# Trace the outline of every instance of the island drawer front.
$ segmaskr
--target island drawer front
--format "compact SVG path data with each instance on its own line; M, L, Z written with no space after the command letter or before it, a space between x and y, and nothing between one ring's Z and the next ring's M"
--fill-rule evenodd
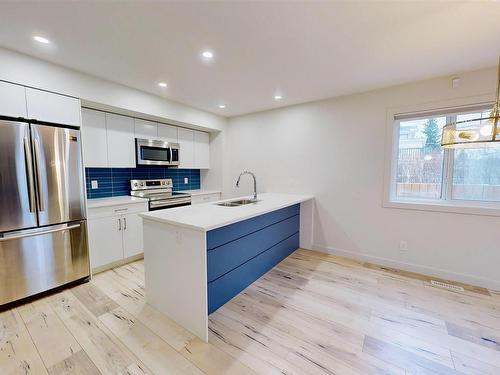
M208 284L208 310L209 314L215 311L268 271L285 258L296 250L299 246L299 233L296 233L228 273L214 281Z
M254 257L294 234L299 232L300 224L300 216L296 215L271 225L218 247L207 252L207 273L208 283L232 270Z
M300 204L294 205L252 218L207 232L207 249L210 250L256 231L280 221L299 214L300 212Z

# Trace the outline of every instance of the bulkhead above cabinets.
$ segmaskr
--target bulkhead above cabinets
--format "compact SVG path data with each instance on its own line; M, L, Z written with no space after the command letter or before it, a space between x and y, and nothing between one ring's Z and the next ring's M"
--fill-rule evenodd
M132 168L136 167L135 152L135 138L156 139L180 144L180 163L179 168L202 169L209 169L209 133L126 116L109 113L82 107L82 130L84 161L85 167L101 167Z

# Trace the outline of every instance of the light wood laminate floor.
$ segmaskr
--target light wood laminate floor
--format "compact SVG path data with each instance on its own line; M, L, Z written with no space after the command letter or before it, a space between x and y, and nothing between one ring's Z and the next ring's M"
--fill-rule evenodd
M91 282L13 309L0 314L0 374L253 374L435 374L500 375L500 293L463 285L465 292L452 292L430 286L428 278L318 253L299 249L235 298L209 317L210 335L207 345L145 303L144 264L139 261L96 275Z

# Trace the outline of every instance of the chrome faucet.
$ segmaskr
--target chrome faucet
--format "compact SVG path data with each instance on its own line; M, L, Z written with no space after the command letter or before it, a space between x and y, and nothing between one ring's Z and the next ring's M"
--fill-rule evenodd
M247 174L251 175L253 177L254 185L254 189L253 200L257 201L257 188L256 177L254 173L249 171L243 171L239 176L236 183L236 187L238 188L240 183L241 176Z

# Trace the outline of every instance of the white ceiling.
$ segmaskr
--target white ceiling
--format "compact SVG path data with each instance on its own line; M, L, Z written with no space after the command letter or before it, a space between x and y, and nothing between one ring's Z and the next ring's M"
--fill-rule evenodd
M231 116L423 79L487 67L495 66L500 50L500 1L448 2L444 1L390 2L363 1L339 2L258 2L74 1L0 1L0 45L15 50L215 113ZM212 50L216 56L210 64L202 61L199 54L206 49ZM53 43L45 46L32 40L35 33L49 38ZM168 82L168 88L162 89L157 86L158 81ZM284 96L278 103L272 97L278 92ZM223 102L228 107L222 110L217 107Z

